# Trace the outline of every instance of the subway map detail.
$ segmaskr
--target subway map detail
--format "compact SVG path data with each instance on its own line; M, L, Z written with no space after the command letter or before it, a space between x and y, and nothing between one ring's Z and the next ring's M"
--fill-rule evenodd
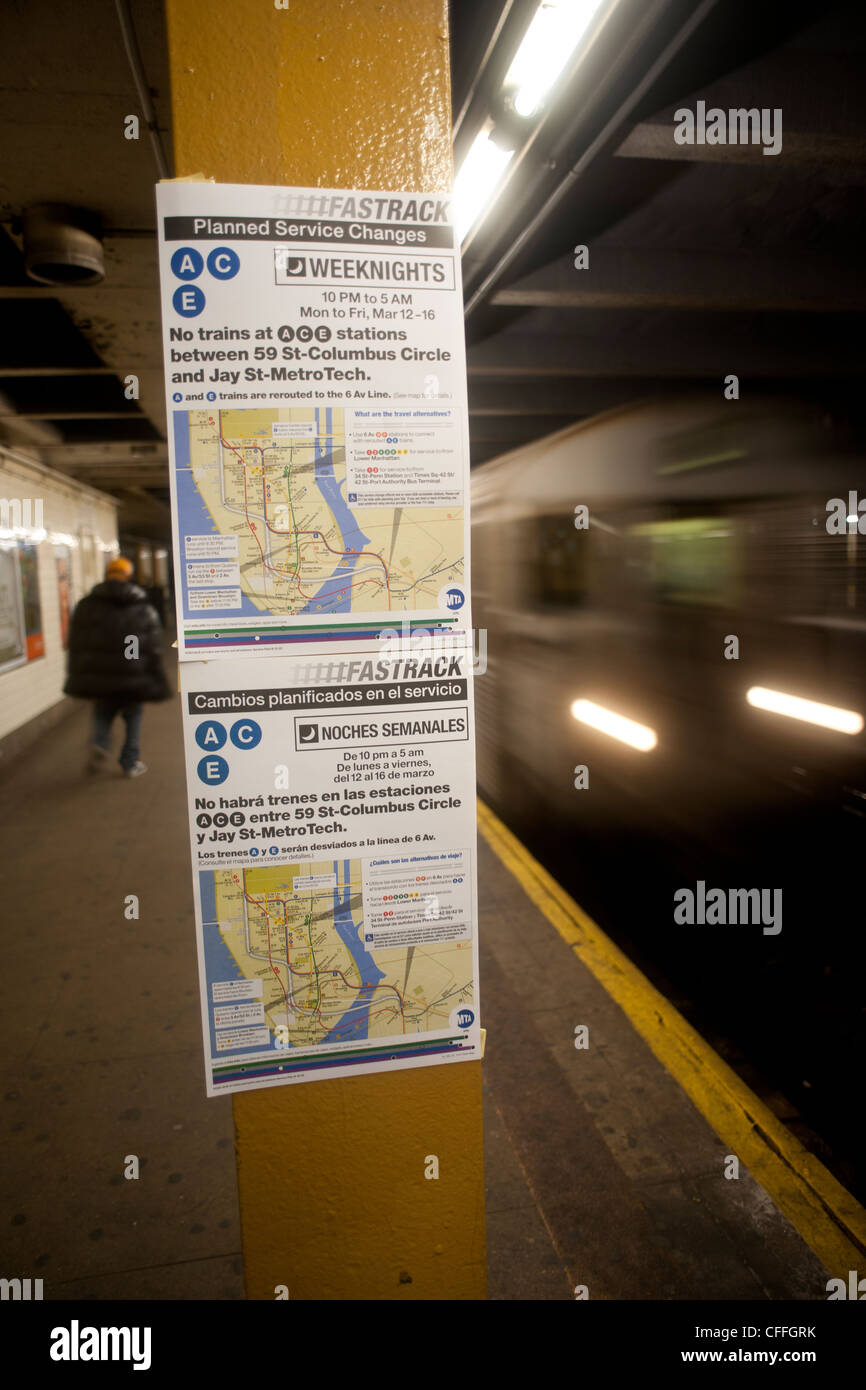
M359 505L347 484L347 445L343 407L307 407L176 411L175 416L176 473L185 618L199 620L230 615L236 623L245 615L263 620L315 619L340 614L399 614L435 610L443 586L463 581L464 517L458 494L454 505L408 505L429 495L419 483L428 456L447 454L441 432L405 429L399 447L381 451L360 447L372 441L355 433L349 443L356 459L368 454L370 486L362 495L369 499L388 473L389 485L404 488L407 505L394 507L392 495L381 494L384 505Z
M213 919L206 925L219 936L207 957L209 990L215 978L260 982L264 1027L270 1035L263 1045L291 1050L384 1038L396 1041L451 1027L455 1010L474 1005L472 941L425 941L424 945L374 948L365 941L360 859L306 859L290 864L202 872L202 898L213 906Z

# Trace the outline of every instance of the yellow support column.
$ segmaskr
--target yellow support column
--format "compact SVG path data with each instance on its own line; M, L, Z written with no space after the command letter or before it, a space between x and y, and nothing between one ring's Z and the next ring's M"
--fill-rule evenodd
M337 1078L237 1095L234 1110L247 1297L274 1300L278 1286L287 1286L290 1299L481 1299L486 1294L480 1062L467 1062L350 1078ZM347 188L448 191L452 181L446 0L288 0L286 9L269 0L166 0L177 176L203 173L221 182ZM438 1158L439 1178L425 1178L428 1157Z

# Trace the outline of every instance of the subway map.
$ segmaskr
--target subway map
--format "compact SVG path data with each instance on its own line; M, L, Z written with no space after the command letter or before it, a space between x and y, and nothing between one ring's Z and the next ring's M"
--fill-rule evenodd
M474 1002L472 941L427 941L422 945L374 949L364 938L360 859L310 859L291 864L206 871L201 876L206 929L219 935L211 944L207 973L210 985L216 979L254 981L262 1007L260 1019L270 1035L264 1045L297 1049L376 1038L398 1039L451 1026L454 1011Z
M175 412L175 461L185 618L254 615L279 619L359 613L396 614L435 609L443 587L463 582L464 519L462 506L390 505L359 505L347 482L344 408L312 406L287 408L199 409ZM419 471L412 472L413 451L420 457L422 431L406 429L386 459L373 459L370 475L388 470L396 488L403 478L405 497L426 495L413 486ZM424 456L447 452L425 438Z

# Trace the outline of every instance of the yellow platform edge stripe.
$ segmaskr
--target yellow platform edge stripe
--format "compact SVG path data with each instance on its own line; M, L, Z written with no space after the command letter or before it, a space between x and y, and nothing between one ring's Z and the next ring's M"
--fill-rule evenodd
M732 1154L736 1155L833 1276L846 1279L849 1270L857 1270L866 1252L866 1210L804 1147L524 847L490 809L478 799L478 827L485 840L533 902L618 1005Z

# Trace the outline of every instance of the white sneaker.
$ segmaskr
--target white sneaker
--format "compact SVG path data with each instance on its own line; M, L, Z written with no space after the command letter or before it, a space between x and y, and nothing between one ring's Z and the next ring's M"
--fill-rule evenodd
M148 768L144 762L138 760L129 768L124 770L124 776L128 778L133 778L138 777L147 772Z
M89 754L84 770L88 774L94 774L108 772L112 766L113 760L110 753L96 744L90 746Z

